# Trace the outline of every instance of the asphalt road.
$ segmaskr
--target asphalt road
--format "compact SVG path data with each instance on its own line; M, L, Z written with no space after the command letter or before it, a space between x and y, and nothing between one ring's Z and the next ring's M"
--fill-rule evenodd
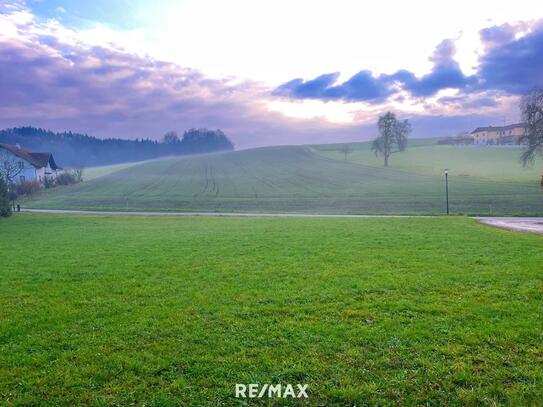
M360 215L338 214L308 214L286 213L248 213L226 212L158 212L136 211L94 211L72 210L35 209L21 209L21 212L42 213L62 214L85 215L124 215L147 216L184 216L229 217L260 217L305 218L372 218L409 217L413 216L391 215Z
M529 232L543 234L543 217L476 217L476 219L482 223L493 226L497 227L511 230Z

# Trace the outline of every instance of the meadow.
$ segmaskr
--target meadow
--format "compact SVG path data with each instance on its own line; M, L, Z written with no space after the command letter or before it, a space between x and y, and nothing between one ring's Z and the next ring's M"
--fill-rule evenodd
M23 206L34 208L65 209L183 211L229 211L350 213L365 214L443 214L445 209L444 167L450 170L450 207L453 214L490 215L543 215L543 190L539 184L543 166L541 162L530 168L523 168L519 162L520 148L484 148L443 146L435 144L437 140L413 140L409 149L404 153L393 155L390 168L383 168L381 158L375 157L370 150L370 143L355 143L351 145L354 150L345 160L339 145L270 147L206 156L173 158L148 162L88 169L84 184L50 190L25 202Z
M17 214L0 222L0 405L245 405L233 396L235 383L308 383L309 405L538 405L543 397L542 287L543 237L490 228L463 217L357 219L173 218ZM270 404L295 404L288 399Z

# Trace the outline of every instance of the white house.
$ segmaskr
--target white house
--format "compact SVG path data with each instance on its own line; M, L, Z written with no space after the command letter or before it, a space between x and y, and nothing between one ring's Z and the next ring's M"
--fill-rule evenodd
M0 144L0 165L3 165L2 160L7 161L11 164L15 164L19 167L14 182L37 181L41 184L44 184L46 178L53 179L57 177L57 171L62 170L56 163L51 153L46 153L34 152L29 149L18 146L20 145Z

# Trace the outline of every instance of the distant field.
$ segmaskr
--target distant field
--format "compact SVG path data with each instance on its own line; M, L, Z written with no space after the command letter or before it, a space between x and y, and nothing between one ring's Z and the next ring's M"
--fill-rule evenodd
M543 397L543 346L542 337L543 237L489 228L466 218L316 219L168 218L73 216L17 214L0 222L0 254L0 282L0 405L241 405L234 397L234 383L307 383L310 405L539 405Z
M422 145L410 148L403 153L399 153L392 156L389 168L424 175L442 176L445 168L449 169L450 175L465 178L471 178L504 182L533 182L538 180L543 173L543 161L539 160L533 166L523 167L519 158L523 148L514 146L496 147L452 146L440 145ZM347 156L348 161L360 163L365 165L382 166L383 157L376 157L371 150L369 143L352 143L353 152ZM337 159L344 159L344 155L339 150L338 145L314 146L314 151L327 157Z
M60 209L221 211L305 212L382 214L439 214L444 212L444 182L442 174L445 167L450 168L450 207L454 214L543 214L543 190L539 185L539 176L543 166L524 170L518 161L519 149L507 148L482 148L429 145L432 141L416 140L406 153L393 155L390 168L383 168L380 159L373 156L367 143L353 144L355 150L345 161L337 146L293 146L264 148L207 156L175 158L158 161L109 167L89 171L90 179L80 185L47 191L31 201L23 203L26 207Z

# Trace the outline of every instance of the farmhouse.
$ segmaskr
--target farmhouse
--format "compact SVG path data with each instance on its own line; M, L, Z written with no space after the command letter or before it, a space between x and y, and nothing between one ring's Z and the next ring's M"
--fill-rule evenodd
M526 124L521 123L498 127L500 126L478 127L470 134L472 135L474 144L479 145L492 145L521 144L523 138L526 134Z
M17 169L14 172L15 176L12 182L37 181L41 184L45 183L46 179L55 179L57 175L57 171L62 169L56 163L51 153L43 152L34 152L29 149L20 147L19 145L4 144L0 144L0 165L7 165Z

